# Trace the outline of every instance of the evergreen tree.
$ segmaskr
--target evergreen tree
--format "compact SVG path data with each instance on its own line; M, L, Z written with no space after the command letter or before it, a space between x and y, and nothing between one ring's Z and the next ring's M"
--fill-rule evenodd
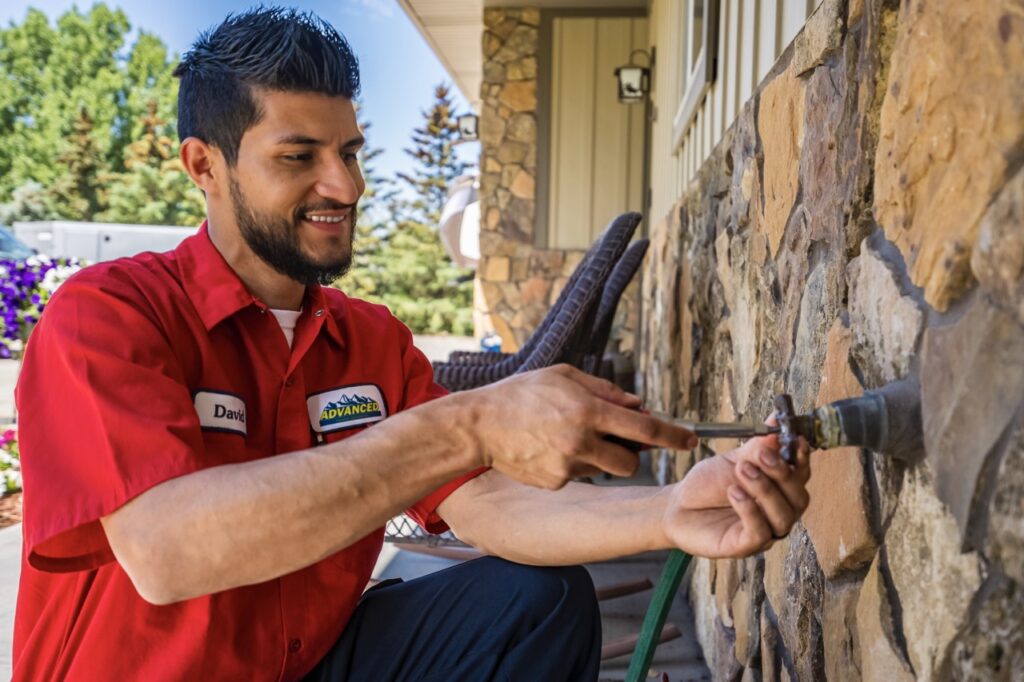
M454 143L459 139L456 117L453 111L449 85L442 83L435 87L433 104L429 110L421 112L424 119L422 126L414 130L412 137L412 147L403 151L416 161L414 175L398 174L414 194L406 206L409 217L427 224L437 224L447 197L447 192L454 179L464 174L469 166L454 155Z
M51 204L64 219L90 221L105 205L103 177L105 165L102 153L95 141L93 119L83 105L74 123L72 133L67 139L57 160L58 175L50 188Z
M205 216L205 203L201 192L191 181L178 157L176 141L167 135L168 127L158 113L159 104L155 99L148 102L146 114L139 118L139 138L127 147L124 162L125 172L112 175L107 199L108 209L97 217L101 221L165 225L198 225Z
M454 266L440 241L437 225L450 182L466 170L467 165L455 158L452 147L456 134L448 88L442 85L436 88L434 106L423 112L424 124L413 132L412 148L405 151L418 161L415 176L397 175L407 185L405 193L395 191L392 183L376 177L371 162L381 152L368 146L361 160L367 181L367 208L361 211L361 220L357 227L353 270L337 285L351 295L384 304L416 333L472 334L472 287L468 272Z

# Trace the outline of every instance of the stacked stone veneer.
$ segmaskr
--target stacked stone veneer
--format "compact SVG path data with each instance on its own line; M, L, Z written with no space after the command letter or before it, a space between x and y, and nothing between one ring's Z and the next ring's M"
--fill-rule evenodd
M475 325L478 333L493 330L503 338L503 350L516 350L540 323L583 255L583 251L537 248L535 234L537 208L535 188L538 162L538 131L537 84L540 13L536 8L489 8L484 11L482 103L480 121L481 153L480 199L481 209L480 259L475 285ZM621 351L632 351L637 312L634 288L624 295L612 336Z
M1024 66L1024 6L1009 0L964 3L825 0L761 86L675 209L656 227L645 282L641 362L648 405L690 418L759 420L770 413L773 394L789 392L800 411L914 374L922 380L925 461L909 465L852 447L812 455L811 508L789 537L749 560L697 560L690 587L702 643L715 679L1020 680L1024 670ZM662 453L663 477L677 479L701 453Z

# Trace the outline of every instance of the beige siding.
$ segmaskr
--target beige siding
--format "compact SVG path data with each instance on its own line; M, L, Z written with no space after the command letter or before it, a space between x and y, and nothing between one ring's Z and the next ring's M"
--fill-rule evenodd
M618 105L615 68L628 62L632 49L646 49L647 24L644 18L611 17L603 18L555 17L552 26L552 61L550 149L550 193L548 203L548 245L553 248L586 248L614 216L627 210L642 210L644 151L643 105Z
M659 0L651 5L649 17L651 30L650 43L659 46L657 63L653 74L652 97L654 104L654 118L651 131L651 148L650 175L651 197L650 220L658 220L668 212L679 195L678 188L681 181L681 156L673 153L673 119L682 91L682 59L675 56L682 53L682 47L678 53L675 47L683 41L682 26L682 2Z
M652 217L657 218L666 214L676 197L680 195L751 96L756 86L771 69L779 55L798 33L821 0L719 0L717 66L716 77L688 127L672 131L672 120L685 94L684 67L688 47L685 43L685 9L690 3L677 0L650 0L651 29L650 40L657 46L658 60L653 97L658 114L652 130Z

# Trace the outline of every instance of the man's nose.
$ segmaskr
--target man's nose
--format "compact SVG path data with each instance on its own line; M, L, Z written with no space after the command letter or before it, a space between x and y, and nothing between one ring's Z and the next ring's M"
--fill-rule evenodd
M320 178L315 187L315 191L321 196L327 199L331 199L343 204L353 204L358 201L361 191L357 177L358 169L350 166L339 158L328 162L322 173Z

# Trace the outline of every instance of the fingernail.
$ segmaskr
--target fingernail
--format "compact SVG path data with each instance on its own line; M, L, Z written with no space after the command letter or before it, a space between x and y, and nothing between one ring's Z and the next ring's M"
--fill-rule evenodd
M737 486L731 486L728 491L729 496L735 500L739 502L745 501L749 499L748 495L742 489Z
M777 455L772 450L761 450L759 457L763 464L769 467L774 467L778 465L779 459Z
M744 475L745 476L752 479L756 479L761 475L759 470L754 466L748 462L741 463L741 470Z
M699 446L699 438L695 436L691 436L687 442L687 448L692 450Z

